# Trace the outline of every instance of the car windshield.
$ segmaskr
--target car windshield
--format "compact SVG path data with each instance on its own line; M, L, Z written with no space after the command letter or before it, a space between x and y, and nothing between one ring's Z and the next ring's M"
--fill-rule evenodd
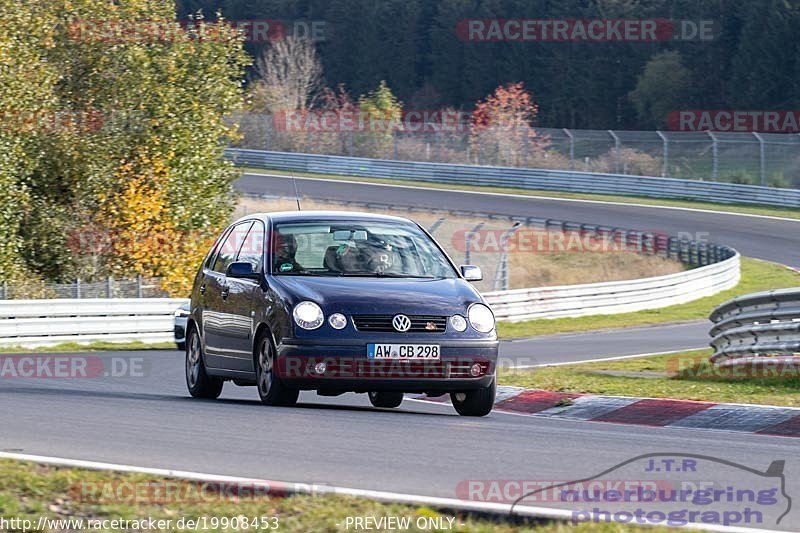
M414 225L384 222L346 221L330 222L279 223L274 226L272 237L272 271L273 275L346 276L414 278L455 278L456 274L451 264L431 238Z

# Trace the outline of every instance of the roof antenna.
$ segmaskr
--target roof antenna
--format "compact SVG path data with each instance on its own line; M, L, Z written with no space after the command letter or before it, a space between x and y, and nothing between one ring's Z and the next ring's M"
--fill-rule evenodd
M298 211L301 211L300 198L298 191L296 179L293 174L293 170L290 170L290 174L291 176L294 189L296 202Z

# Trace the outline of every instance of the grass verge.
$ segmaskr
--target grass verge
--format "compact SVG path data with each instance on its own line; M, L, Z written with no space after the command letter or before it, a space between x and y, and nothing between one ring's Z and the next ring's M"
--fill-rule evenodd
M97 342L86 343L68 342L46 347L37 347L29 348L17 346L0 346L0 353L10 354L17 353L39 353L43 352L54 353L113 351L163 350L173 350L177 349L175 344L171 342L151 343L145 343L140 341L128 342L118 342L96 341Z
M657 309L614 315L595 315L583 317L552 319L545 319L517 322L502 322L498 324L498 333L501 338L508 339L550 334L639 326L706 319L715 307L727 300L737 296L759 291L800 286L800 273L781 265L749 258L742 258L742 277L738 285L732 289L707 297L683 304Z
M454 190L509 194L520 196L533 196L560 199L578 199L620 203L707 210L719 212L781 217L793 219L800 219L800 213L797 209L763 206L754 206L739 204L722 204L684 200L655 199L647 197L578 193L544 190L532 190L515 188L487 186L483 187L452 184L447 184L401 179L370 178L342 175L333 175L313 173L293 173L294 177L334 179L370 183L380 183L400 185L407 185L425 188L444 188ZM292 175L287 171L261 169L249 167L241 167L242 172L258 174Z
M622 360L538 368L531 370L500 370L499 380L501 384L563 392L588 393L594 394L682 399L704 401L789 406L800 408L800 375L789 367L769 366L757 376L748 375L743 371L725 371L712 366L708 360L712 350L697 350L688 352Z
M659 531L655 529L633 528L627 526L583 524L576 527L568 524L547 523L538 525L514 523L466 515L450 514L425 507L383 503L343 496L296 496L284 497L262 494L233 496L214 493L211 486L143 475L53 467L26 462L0 460L0 516L7 520L12 518L27 519L36 524L41 516L56 519L84 520L84 527L72 530L86 530L87 520L171 520L169 527L159 528L159 531L185 531L192 528L178 528L178 520L196 520L206 517L206 524L211 525L214 516L220 526L224 524L223 517L231 527L209 527L208 531L242 531L247 529L231 526L231 519L256 519L262 526L278 524L277 531L308 532L346 531L346 517L400 517L409 519L412 526L404 531L508 532L565 533L569 531L605 533ZM421 529L415 527L418 520L444 518L443 525L449 525L447 518L453 518L452 527ZM91 530L116 531L120 529L95 528ZM392 531L386 528L369 528L374 531ZM268 518L263 524L260 517Z

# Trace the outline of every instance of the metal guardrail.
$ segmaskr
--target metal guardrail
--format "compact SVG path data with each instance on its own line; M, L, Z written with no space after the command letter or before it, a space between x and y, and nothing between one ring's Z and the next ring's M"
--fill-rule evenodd
M709 318L715 324L709 333L712 337L711 345L715 350L710 360L721 363L727 360L755 357L786 356L800 355L800 288L767 291L741 296L728 301L716 308Z
M713 255L708 249L686 256L707 263L703 266L681 273L636 280L490 292L483 294L499 320L511 321L631 312L669 306L708 296L735 286L740 278L740 254L729 248L716 246ZM173 339L173 313L187 299L145 298L139 299L29 300L12 300L0 302L0 345L43 346L66 342L119 341L167 342ZM665 239L664 243L673 242L676 246L670 253L681 253L682 241ZM661 253L666 253L671 248L666 243ZM701 251L699 243L689 243ZM722 261L712 262L715 257Z
M740 255L736 252L723 261L680 273L636 280L540 288L490 292L483 294L499 320L516 321L549 318L573 317L589 315L625 313L660 308L683 303L718 293L736 286L740 278Z
M625 195L713 202L791 207L800 207L800 190L669 178L511 167L499 167L374 159L325 155L237 149L227 149L226 154L236 165L267 169L321 174L408 180L463 185L505 187L527 189Z
M173 312L189 300L183 299L157 298L114 299L54 300L12 300L0 302L0 345L43 346L69 342L104 341L119 341L167 342L173 340Z

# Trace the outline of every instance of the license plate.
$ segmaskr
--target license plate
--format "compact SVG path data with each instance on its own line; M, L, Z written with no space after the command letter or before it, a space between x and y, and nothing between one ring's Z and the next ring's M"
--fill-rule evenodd
M432 345L428 344L424 345L412 344L367 344L367 354L369 359L386 359L409 360L436 360L440 359L440 349L439 345Z

